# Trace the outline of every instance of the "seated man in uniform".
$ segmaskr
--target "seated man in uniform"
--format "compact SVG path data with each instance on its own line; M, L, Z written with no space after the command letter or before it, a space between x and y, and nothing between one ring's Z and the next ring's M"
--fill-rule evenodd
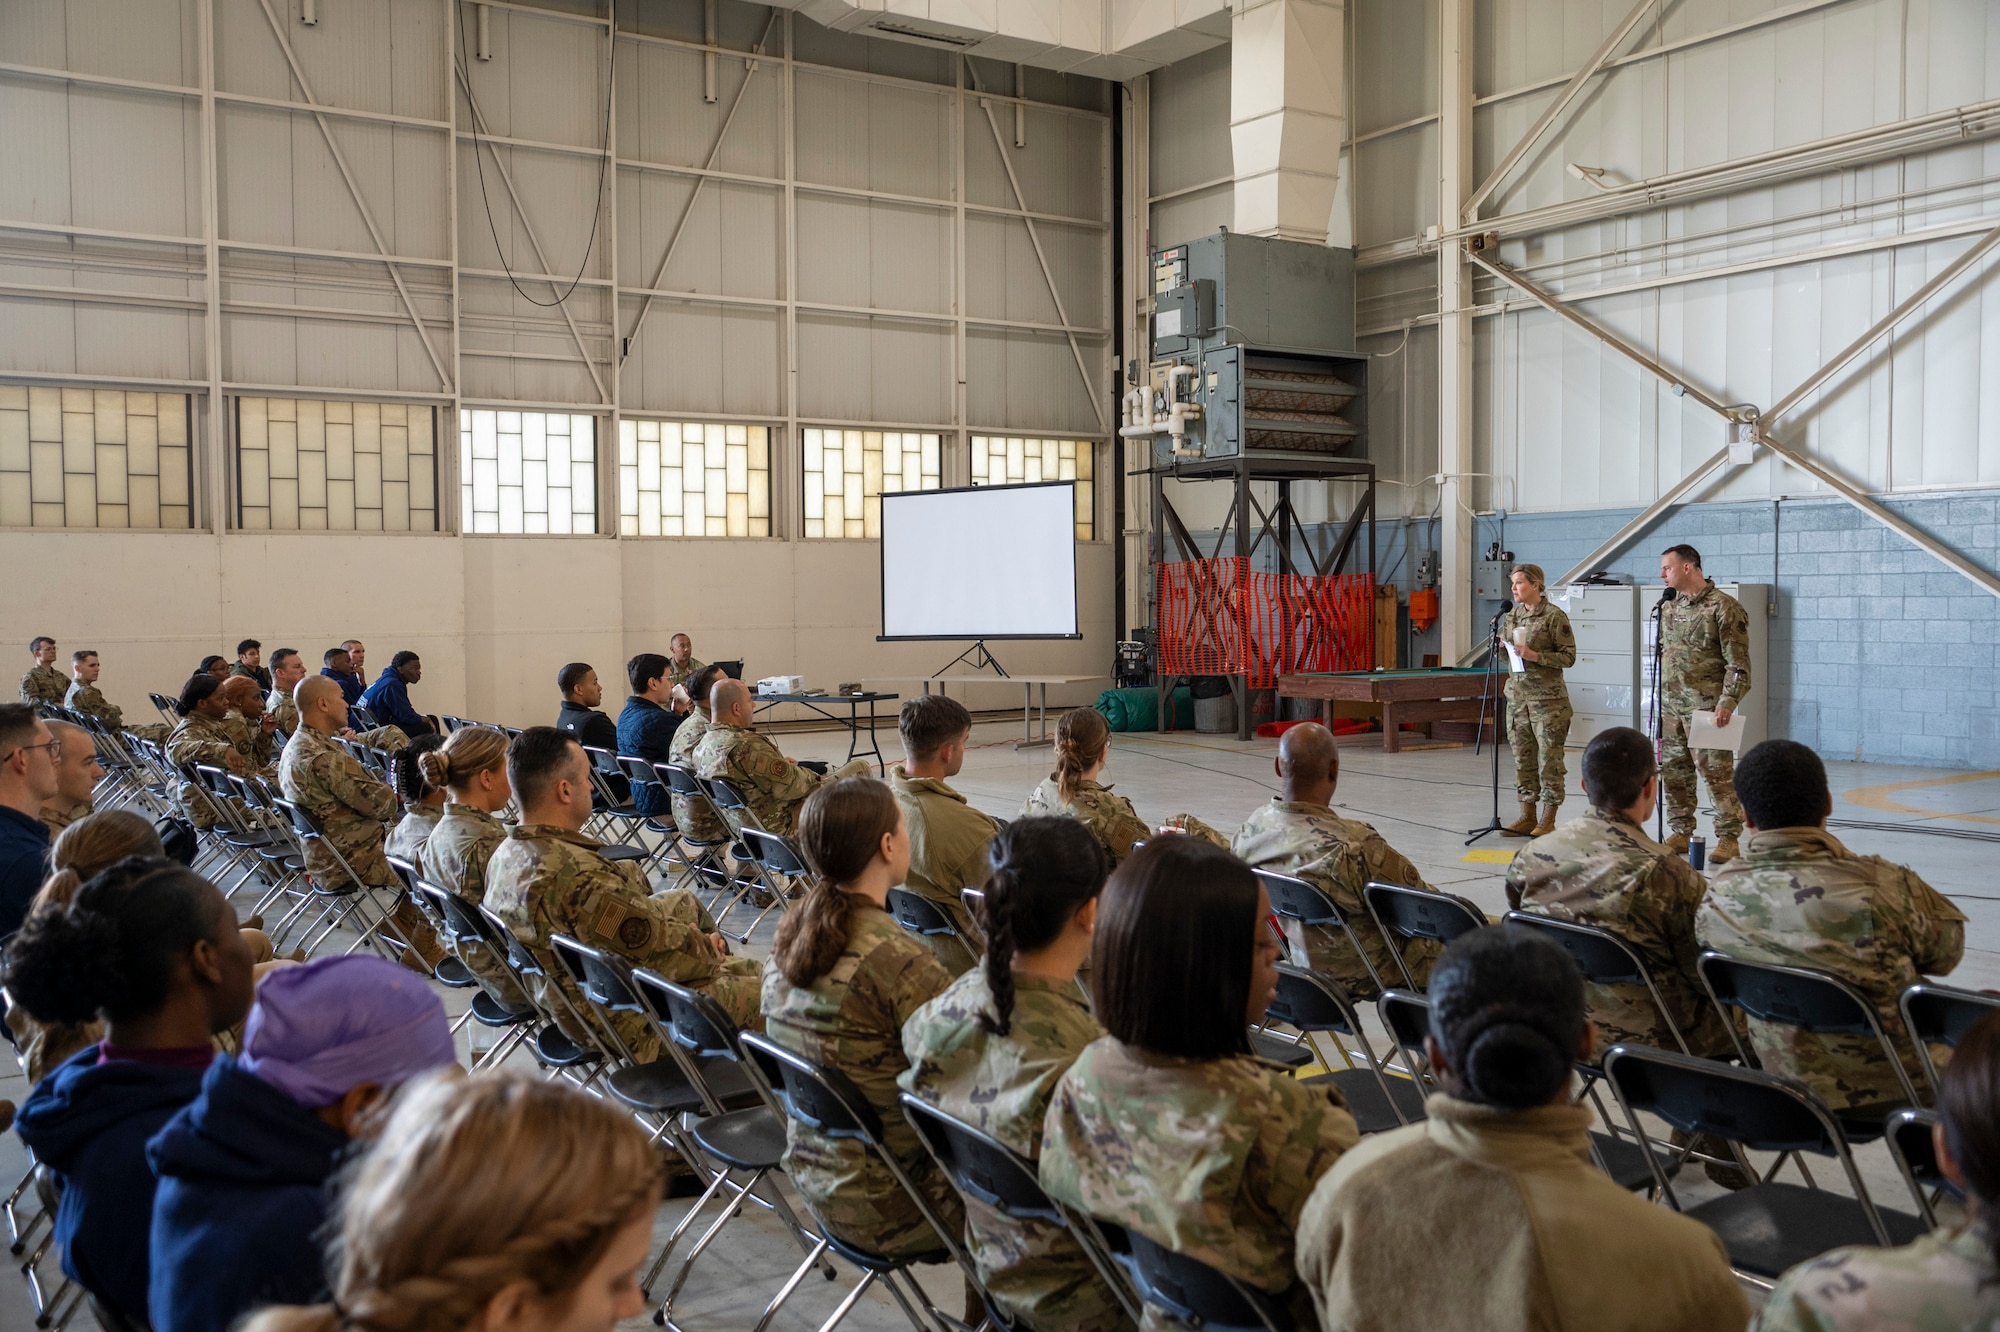
M1368 956L1358 958L1345 932L1281 918L1295 964L1306 966L1335 980L1356 998L1374 997L1382 985L1401 986L1404 982L1387 941L1376 927L1361 894L1370 881L1430 890L1412 862L1389 845L1371 826L1336 814L1330 806L1340 773L1338 751L1332 735L1318 722L1289 727L1281 739L1276 765L1283 792L1250 813L1233 840L1230 850L1253 867L1304 879L1325 893L1346 919ZM1413 939L1403 947L1403 960L1417 984L1423 984L1441 948L1433 940Z
M592 814L588 760L571 735L552 727L531 727L509 743L507 773L522 817L487 863L485 903L536 956L544 975L534 979L537 1003L557 1017L575 1040L590 1040L589 1029L574 1030L571 1009L587 1023L598 1020L551 950L550 936L564 934L712 996L739 1025L761 1030L759 966L751 959L730 957L722 935L704 932L704 913L693 895L681 889L653 894L643 872L631 861L611 861L600 855L600 843L580 831ZM644 1062L660 1055L659 1041L638 1013L613 1014L614 1029L634 1059Z
M1581 778L1591 809L1552 833L1533 840L1516 856L1506 875L1507 899L1514 910L1603 928L1629 944L1643 960L1672 1022L1670 1027L1643 985L1585 985L1588 1015L1597 1028L1599 1053L1622 1041L1678 1051L1684 1039L1691 1054L1720 1058L1733 1052L1732 1044L1696 973L1695 919L1707 885L1685 860L1652 839L1644 830L1660 792L1653 743L1635 728L1617 727L1598 732L1585 748Z
M912 856L904 887L941 906L957 926L961 936L925 936L947 971L960 976L977 961L959 940L980 938L958 892L961 888L982 886L989 873L987 850L1000 825L995 819L973 808L946 781L961 770L973 719L962 704L941 694L909 698L900 709L899 730L906 758L889 770L888 779L905 816Z
M128 732L141 738L158 742L166 738L171 728L161 722L126 724L121 708L109 702L97 685L102 671L99 655L95 650L82 649L72 653L72 682L63 703L69 710L87 715L101 721L114 731Z
M1749 829L1739 855L1715 873L1696 921L1696 933L1703 946L1742 959L1833 973L1873 1001L1885 1032L1900 1053L1911 1082L1922 1092L1925 1082L1896 1006L1901 991L1928 976L1946 975L1962 960L1966 915L1912 871L1876 856L1856 856L1824 829L1833 806L1824 767L1816 753L1792 740L1770 740L1753 747L1736 765L1735 782ZM1800 1078L1835 1110L1894 1108L1910 1098L1871 1034L1819 1036L1752 1019L1748 1027L1753 1051L1765 1070Z
M37 636L30 643L32 667L21 679L19 689L21 703L62 706L68 687L61 673L53 664L57 654L56 640L46 636Z
M307 869L321 886L338 890L345 882L341 859L367 887L395 890L397 904L390 917L396 931L409 946L401 958L406 966L428 976L445 955L434 931L386 859L387 821L399 813L400 803L393 790L333 741L347 726L347 703L338 682L323 676L302 681L295 694L300 723L283 750L277 775L284 796L315 817L325 837L307 843Z
M95 739L83 728L62 720L50 719L46 723L52 738L60 743L60 755L56 762L57 794L42 805L40 817L53 839L72 823L93 812L92 795L104 771L97 761Z
M245 676L235 675L225 680L219 692L227 701L230 711L226 720L238 749L249 757L260 775L275 776L274 764L278 751L275 736L278 720L266 710L264 698L255 681Z
M687 681L694 707L674 733L667 761L695 771L694 755L700 741L710 729L710 691L716 681L728 677L719 666L701 665ZM731 830L716 817L707 801L675 793L671 802L676 825L687 838L707 842L721 841L731 835Z
M708 694L696 690L694 676L705 667L704 663L693 657L691 639L686 633L675 633L669 640L669 656L667 682L674 699L675 710L685 715L693 706L705 706Z
M302 656L293 648L281 648L272 654L270 665L272 686L265 700L266 711L276 719L276 728L288 737L299 728L297 709L292 696L297 684L305 677L306 671Z
M573 735L581 745L617 755L619 743L616 724L605 714L597 709L603 698L602 686L595 669L585 663L573 662L563 666L557 675L562 700L555 726ZM629 786L623 775L607 774L610 787L621 802L629 796Z
M752 730L755 702L746 685L725 676L712 685L710 703L711 723L695 752L695 767L702 778L729 780L764 830L789 838L795 834L798 807L813 788L826 778L783 755L771 741ZM869 775L871 765L864 759L854 759L830 775L834 778Z

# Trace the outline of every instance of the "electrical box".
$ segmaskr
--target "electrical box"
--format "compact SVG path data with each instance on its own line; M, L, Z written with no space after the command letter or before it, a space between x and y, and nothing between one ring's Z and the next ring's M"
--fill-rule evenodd
M1475 563L1474 598L1481 600L1511 600L1510 576L1514 567L1512 561L1485 560Z
M1207 279L1197 279L1155 296L1153 353L1156 359L1178 354L1196 346L1215 326L1215 283Z

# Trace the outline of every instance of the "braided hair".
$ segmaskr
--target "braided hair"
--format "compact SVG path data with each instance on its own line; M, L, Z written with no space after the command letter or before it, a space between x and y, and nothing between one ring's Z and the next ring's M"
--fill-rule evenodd
M990 1034L1009 1035L1015 1000L1012 964L1017 952L1038 950L1055 942L1080 908L1101 893L1110 869L1103 848L1079 820L1057 816L1036 816L1020 819L999 832L988 847L989 875L985 885L980 923L987 941L982 963L993 1002L992 1012L977 1015L979 1027Z
M338 1182L338 1231L330 1245L331 1305L267 1309L244 1324L246 1332L456 1332L474 1323L504 1286L526 1279L542 1301L566 1303L625 1227L651 1212L660 1198L661 1166L645 1135L626 1114L601 1099L515 1071L462 1076L434 1075L401 1091L380 1138L345 1169Z
M1109 742L1109 726L1103 715L1090 708L1078 708L1065 713L1059 720L1054 744L1058 792L1064 804L1072 803L1077 795L1083 774L1097 765L1104 755Z

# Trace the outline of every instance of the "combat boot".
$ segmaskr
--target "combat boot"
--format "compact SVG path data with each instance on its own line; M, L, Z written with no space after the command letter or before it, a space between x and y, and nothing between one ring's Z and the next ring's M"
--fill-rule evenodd
M1503 825L1501 831L1506 835L1524 837L1536 835L1537 823L1536 807L1532 802L1523 800L1521 804L1521 815L1513 824Z
M1690 840L1690 834L1676 831L1670 834L1663 845L1669 851L1678 854L1686 854L1689 848Z
M1712 865L1720 864L1734 859L1739 855L1738 839L1733 836L1726 836L1719 839L1713 851L1708 858L1708 863Z
M1550 834L1555 830L1557 813L1560 805L1554 804L1543 804L1541 808L1539 820L1533 830L1533 836L1540 837Z

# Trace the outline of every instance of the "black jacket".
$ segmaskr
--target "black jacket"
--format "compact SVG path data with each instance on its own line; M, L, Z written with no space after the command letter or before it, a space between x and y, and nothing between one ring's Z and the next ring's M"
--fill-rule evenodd
M615 757L620 750L616 724L605 714L564 698L555 726L576 736L583 746L604 750ZM623 775L612 775L608 782L622 803L629 798L629 786Z

